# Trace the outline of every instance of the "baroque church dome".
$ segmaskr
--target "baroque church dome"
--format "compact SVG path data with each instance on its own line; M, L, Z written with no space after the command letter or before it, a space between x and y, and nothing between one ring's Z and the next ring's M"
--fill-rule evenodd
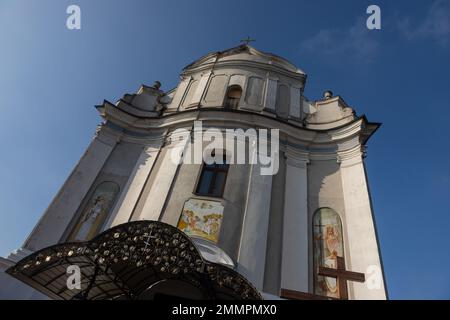
M287 60L277 55L260 51L247 44L243 44L223 51L213 52L208 54L188 65L182 70L185 72L190 71L195 69L208 68L215 64L230 65L239 64L239 66L246 65L253 65L261 68L268 67L277 68L281 71L286 71L301 75L306 76L306 73Z
M114 106L106 101L98 109L103 114L108 103L111 109L115 107L129 114L141 118L155 118L185 111L193 111L199 109L223 109L254 113L286 122L296 126L319 130L331 129L353 121L358 118L353 109L339 96L335 96L328 90L329 95L316 101L309 100L304 94L307 77L306 73L287 60L275 54L263 52L247 44L243 44L223 51L212 52L187 65L180 73L180 81L177 87L168 91L162 91L157 80L153 86L142 85L138 92L131 94L125 94Z
M172 90L164 91L160 89L161 84L157 80L153 86L142 85L136 93L126 94L114 105L106 101L97 107L103 115L108 104L110 108L117 108L131 115L141 118L158 118L180 112L189 111L215 109L224 109L228 111L237 111L256 114L290 123L295 126L318 130L325 130L338 127L347 123L354 121L358 118L353 109L339 95L333 96L332 92L327 90L328 96L315 101L308 99L304 94L307 76L305 72L287 60L277 55L261 51L247 44L241 45L221 51L211 52L189 64L181 71L178 86Z

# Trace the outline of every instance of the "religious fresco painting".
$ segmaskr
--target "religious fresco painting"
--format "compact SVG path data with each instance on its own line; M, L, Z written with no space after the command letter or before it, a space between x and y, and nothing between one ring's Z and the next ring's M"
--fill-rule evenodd
M119 191L119 185L113 182L104 182L98 185L87 204L77 224L70 235L68 241L84 241L89 240L95 236L99 231L108 215L112 205Z
M318 271L319 266L337 269L337 257L343 257L343 240L341 219L335 211L329 208L322 208L315 212L314 219L314 282L315 294L331 297L338 298L340 297L336 278L331 277L319 276Z
M217 243L223 216L223 212L224 208L221 202L198 199L190 199L185 202L183 210L178 224L178 228L189 236L198 237Z

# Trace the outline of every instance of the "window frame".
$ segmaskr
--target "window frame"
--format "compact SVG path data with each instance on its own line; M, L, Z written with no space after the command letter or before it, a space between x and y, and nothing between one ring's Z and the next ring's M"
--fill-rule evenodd
M243 95L243 89L241 85L238 84L228 85L225 95L225 100L223 105L224 109L229 110L235 110L239 108ZM229 94L231 90L236 89L234 88L239 88L240 90L240 95L239 99L234 99L237 100L237 104L234 106L230 106L229 102L231 99L229 98Z
M199 174L198 178L196 182L193 194L199 196L217 198L222 198L224 193L225 187L227 180L230 164L226 162L226 154L223 153L222 155L224 158L224 164L227 166L224 168L212 167L208 167L208 164L203 161ZM199 192L199 190L205 171L213 172L211 180L208 187L208 192L206 193ZM215 185L216 179L217 177L217 173L222 173L220 172L224 173L224 178L219 194L213 194L212 191ZM212 164L217 166L217 163ZM218 164L221 165L223 164Z
M313 213L312 218L311 240L312 239L311 245L312 253L312 289L314 294L316 294L316 290L318 273L318 267L315 260L315 249L316 245L315 241L315 226L316 228L315 219L316 215L323 209L331 210L338 218L341 235L342 243L341 242L342 248L342 257L346 263L346 247L345 234L344 225L342 220L342 216L336 209L329 207L325 206L317 208ZM324 297L329 297L328 295ZM327 277L321 276L325 278Z

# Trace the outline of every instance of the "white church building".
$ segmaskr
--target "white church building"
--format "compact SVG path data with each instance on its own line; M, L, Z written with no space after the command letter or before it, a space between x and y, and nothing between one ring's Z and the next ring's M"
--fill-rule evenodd
M134 94L126 94L116 103L105 101L96 107L103 120L96 130L93 140L22 246L0 261L0 299L157 299L175 297L191 299L387 299L387 294L364 160L366 143L380 125L360 116L340 97L327 90L321 100L311 101L304 96L307 75L282 57L259 51L246 43L227 50L211 53L186 66L175 89L163 93L158 82L151 86L143 86ZM244 161L238 161L239 146L245 147ZM220 145L214 137L223 133L225 143ZM205 153L216 161L206 161ZM243 139L236 138L239 133L244 133ZM234 137L225 134L234 131Z

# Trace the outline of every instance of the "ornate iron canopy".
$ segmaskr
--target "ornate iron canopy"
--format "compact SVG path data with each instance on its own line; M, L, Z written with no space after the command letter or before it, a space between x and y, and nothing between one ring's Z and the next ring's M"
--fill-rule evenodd
M204 260L191 239L178 229L170 225L154 221L135 221L116 226L100 234L90 241L59 244L38 251L23 259L5 272L54 299L87 299L91 300L114 299L140 299L153 298L149 291L163 283L174 283L185 291L190 288L195 292L194 299L263 299L257 289L241 275L228 267ZM80 268L81 289L68 289L68 267L74 265ZM170 291L167 296L171 296Z

